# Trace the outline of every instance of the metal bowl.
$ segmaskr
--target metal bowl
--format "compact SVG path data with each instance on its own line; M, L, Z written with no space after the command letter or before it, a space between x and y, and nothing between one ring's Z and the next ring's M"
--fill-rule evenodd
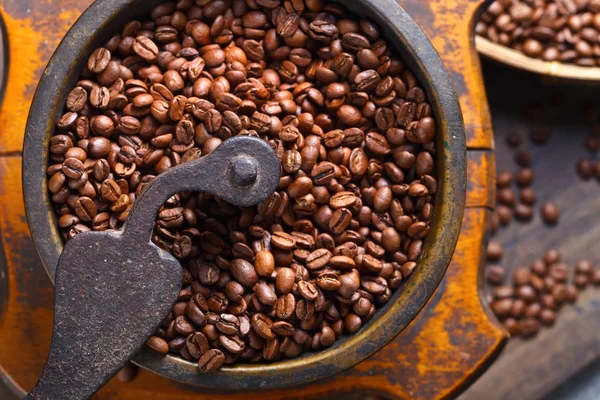
M358 333L341 338L334 346L324 351L307 353L296 359L260 364L237 364L212 374L199 374L196 364L172 355L162 356L147 348L142 349L133 361L140 366L172 379L208 388L231 390L277 388L303 384L341 372L368 358L392 340L413 320L437 288L451 259L459 235L465 203L466 183L466 151L464 127L458 101L450 78L434 48L421 30L405 11L393 0L338 0L358 15L371 17L383 28L389 43L395 46L427 91L438 124L437 159L439 185L431 231L425 242L419 265L413 274L393 296L387 305L379 310L373 319L364 325ZM53 279L62 244L47 186L48 144L70 88L76 83L85 61L95 46L99 46L130 19L146 17L160 0L97 0L78 20L68 32L51 59L42 77L33 101L25 133L23 164L23 179L27 217L35 245L49 276Z

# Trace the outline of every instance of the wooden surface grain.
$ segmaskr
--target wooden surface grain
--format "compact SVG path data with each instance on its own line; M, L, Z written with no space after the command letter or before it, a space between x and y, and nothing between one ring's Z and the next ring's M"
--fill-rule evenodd
M469 190L461 237L447 275L434 296L416 320L388 346L374 356L350 370L324 381L302 388L264 393L270 399L295 397L314 398L353 393L381 394L386 397L426 399L447 398L457 394L486 368L502 348L507 335L489 316L489 310L482 304L478 287L485 239L485 222L493 205L493 189L489 187L494 178L493 142L488 109L478 62L468 33L481 0L432 1L402 0L403 4L430 37L449 69L460 97L466 123L469 147ZM9 34L11 67L5 100L0 110L0 172L0 228L6 253L9 289L6 310L0 322L0 346L8 351L0 352L0 367L21 391L30 389L39 373L49 346L52 314L52 286L36 256L28 231L22 202L20 154L26 114L38 79L51 52L64 32L90 1L63 0L59 1L1 0L0 13L5 20ZM113 380L96 396L100 399L233 398L222 394L201 394L199 390L142 371L133 382L126 384ZM255 392L234 396L238 398L257 397Z
M600 267L600 181L593 178L585 182L576 174L575 163L581 156L597 160L597 155L584 148L584 140L591 132L591 124L586 118L589 104L600 121L600 106L597 101L597 88L589 85L574 85L561 82L542 82L531 75L486 62L484 68L490 104L493 111L494 127L497 144L497 162L499 171L508 170L515 172L514 151L505 144L507 134L518 133L524 142L521 148L532 150L533 169L536 175L533 187L539 197L533 221L529 223L513 222L495 237L504 245L504 257L501 263L510 273L516 266L527 265L541 257L548 248L554 247L561 251L564 260L571 268L578 259L587 258ZM475 400L482 399L497 400L510 398L528 400L541 399L590 363L600 358L599 334L600 316L600 288L585 289L576 305L563 307L558 315L557 324L552 328L546 328L534 339L512 339L493 366L462 396L460 400ZM561 209L561 218L556 226L549 227L542 222L538 205L547 200L553 200ZM527 139L532 127L547 128L553 133L545 146L534 145ZM534 122L527 116L538 115Z

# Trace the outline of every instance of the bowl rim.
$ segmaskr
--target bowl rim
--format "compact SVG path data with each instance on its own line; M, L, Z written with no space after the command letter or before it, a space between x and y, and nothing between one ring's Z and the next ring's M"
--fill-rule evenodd
M530 57L519 51L492 41L478 34L475 38L476 49L480 54L488 59L515 69L530 72L542 76L570 81L600 81L600 67L585 67L558 61L546 61L539 59Z
M345 336L328 349L317 352L309 352L298 358L266 364L237 364L211 374L198 374L196 364L171 355L163 356L144 346L133 361L142 367L178 381L217 390L269 389L293 386L325 378L350 368L372 355L392 340L414 319L436 290L450 262L459 236L465 204L466 184L466 146L465 131L458 99L450 77L429 39L400 5L393 0L335 0L353 10L358 8L382 27L388 36L388 43L397 49L426 92L436 118L438 130L436 146L439 189L435 201L435 217L416 270L383 308L355 334ZM78 79L82 63L102 38L119 19L129 19L132 8L142 2L148 10L161 0L96 0L79 18L64 37L49 62L41 78L30 109L24 140L23 165L23 185L27 218L34 243L46 271L53 282L54 273L62 248L62 243L47 188L48 145L56 121L61 113L68 90Z

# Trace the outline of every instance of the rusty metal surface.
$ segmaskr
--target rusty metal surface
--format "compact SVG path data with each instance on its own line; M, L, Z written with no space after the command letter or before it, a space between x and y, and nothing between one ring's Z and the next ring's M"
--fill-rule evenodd
M237 206L248 206L257 204L269 197L276 190L279 180L280 162L267 143L257 138L239 136L227 140L209 155L175 167L155 178L142 193L132 209L123 231L86 232L78 235L66 243L55 270L48 273L55 276L55 312L51 350L39 382L26 399L87 399L116 374L140 349L167 316L177 299L182 281L182 267L176 258L150 241L156 215L159 209L170 196L182 191L199 191L216 195Z
M269 364L243 365L227 368L212 376L198 374L194 364L172 356L162 357L143 351L136 359L139 364L173 379L224 390L248 388L283 387L317 380L349 368L375 353L391 340L411 322L432 295L446 270L458 239L465 201L466 173L466 151L464 129L459 105L449 77L438 55L427 38L407 13L392 0L363 0L355 3L347 0L341 2L371 17L380 23L427 90L438 122L440 134L437 142L440 188L435 211L437 216L425 245L419 268L370 323L357 334L340 340L333 348L321 352L308 354L298 359ZM47 144L67 92L64 88L69 87L77 78L80 65L95 44L99 43L124 21L150 9L159 0L143 1L119 0L99 0L92 5L75 24L57 50L44 74L33 102L25 137L24 160L24 187L28 217L35 242L46 268L50 270L60 255L61 245L47 194L45 170L47 159Z

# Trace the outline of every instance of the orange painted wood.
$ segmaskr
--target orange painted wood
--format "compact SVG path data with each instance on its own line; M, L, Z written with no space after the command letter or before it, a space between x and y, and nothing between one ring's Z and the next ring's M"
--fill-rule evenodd
M469 35L472 19L482 0L400 0L429 36L450 70L460 98L468 133L469 156L467 205L460 240L448 272L437 292L416 320L388 346L365 362L335 377L305 387L266 393L269 399L297 397L316 398L336 394L377 393L404 399L426 399L447 398L459 392L482 372L502 348L506 335L480 300L479 287L485 237L485 222L493 205L494 155L488 106L483 90L481 74ZM36 2L17 0L0 0L0 12L6 23L10 47L10 62L8 86L0 112L0 232L6 259L0 266L8 271L8 303L0 307L4 312L0 317L0 372L19 391L28 390L37 378L48 351L51 332L53 289L35 252L26 224L21 183L21 146L28 108L43 67L62 36L90 1L72 0L44 0ZM101 399L233 398L229 395L203 395L199 390L141 371L135 380L127 384L113 380L96 397ZM255 398L257 393L233 396L237 398Z
M469 179L468 183L468 195L466 201L466 207L487 207L491 208L494 207L496 197L495 172L495 165L496 161L494 152L487 150L469 150L467 154L467 176L480 176L481 180L475 180ZM484 175L482 171L486 172Z

